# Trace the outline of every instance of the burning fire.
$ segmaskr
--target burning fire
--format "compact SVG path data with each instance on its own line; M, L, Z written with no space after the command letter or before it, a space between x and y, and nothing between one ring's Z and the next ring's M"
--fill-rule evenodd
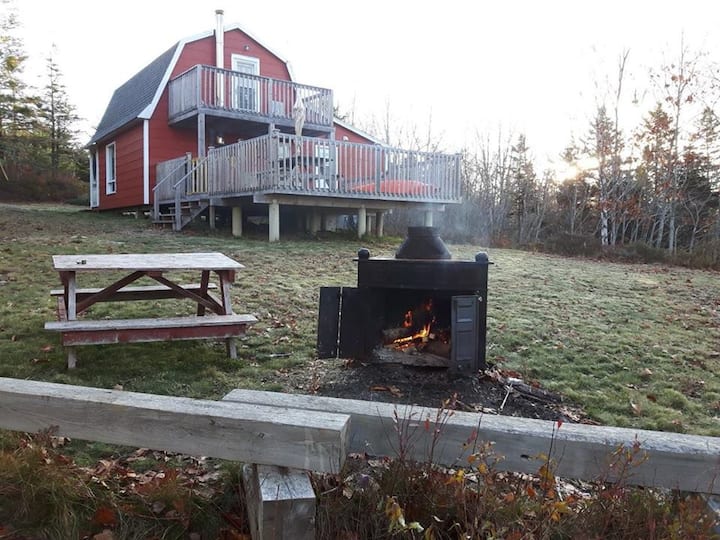
M401 348L406 344L410 344L416 340L422 340L430 336L431 323L428 323L418 332L412 335L403 338L399 338L393 341L393 345L397 346Z
M422 312L424 312L422 319L422 327L413 334L405 337L398 338L392 341L391 345L399 349L403 349L417 342L423 342L432 338L431 333L431 328L435 320L433 312L433 304L432 299L428 299L422 306ZM403 328L411 330L421 323L421 321L415 321L414 312L411 308L404 314Z

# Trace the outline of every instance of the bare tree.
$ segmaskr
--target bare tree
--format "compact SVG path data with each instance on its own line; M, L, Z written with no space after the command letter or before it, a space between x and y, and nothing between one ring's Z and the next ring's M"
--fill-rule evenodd
M663 101L670 109L669 114L672 120L670 135L670 146L668 158L669 182L666 187L665 206L662 213L668 217L668 234L667 249L674 254L677 247L677 210L680 194L679 190L682 172L680 144L680 134L686 108L696 100L696 93L698 89L698 77L700 54L691 54L685 43L684 36L681 37L679 54L676 61L664 66L659 74L655 74L656 85L660 90Z

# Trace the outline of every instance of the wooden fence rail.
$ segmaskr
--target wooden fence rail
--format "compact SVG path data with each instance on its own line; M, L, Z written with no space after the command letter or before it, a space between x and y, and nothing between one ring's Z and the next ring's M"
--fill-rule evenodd
M0 428L34 433L55 425L59 434L80 439L135 446L263 464L284 466L310 470L339 471L347 453L345 442L348 429L349 415L325 414L303 410L289 411L283 408L165 396L5 378L0 378Z
M607 479L613 481L613 471L610 465L613 452L622 445L630 449L637 440L648 459L633 469L627 483L704 493L720 494L720 438L614 427L564 423L558 430L556 422L454 411L438 416L438 410L387 403L247 390L233 390L223 400L284 407L289 411L299 409L328 413L346 414L351 417L348 447L350 452L395 456L399 445L398 426L404 429L409 458L426 462L432 454L433 462L448 466L465 464L469 451L466 442L475 440L493 442L493 452L503 458L497 465L498 469L536 474L542 462L537 456L548 453L552 444L553 449L551 457L557 466L556 475L587 480ZM441 431L433 449L433 434L437 427Z

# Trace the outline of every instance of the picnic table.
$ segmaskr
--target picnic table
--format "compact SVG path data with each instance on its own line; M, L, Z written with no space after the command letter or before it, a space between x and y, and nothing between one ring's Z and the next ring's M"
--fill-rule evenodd
M53 267L59 274L63 287L50 292L58 299L58 320L44 324L47 330L61 332L63 345L67 347L69 369L76 366L75 346L112 343L222 338L226 340L230 358L237 358L236 346L233 338L244 334L247 325L257 321L252 315L237 315L233 313L230 291L237 270L244 268L242 264L218 252L205 253L101 254L53 255ZM187 299L198 305L194 316L88 320L79 318L95 303L106 302L170 299ZM92 273L114 273L110 283L102 287L78 288L79 274ZM180 272L184 273L199 272L199 283L182 284L166 275ZM157 284L137 286L130 285L143 277L151 278ZM216 275L219 284L210 283L211 273ZM212 292L217 289L219 297Z

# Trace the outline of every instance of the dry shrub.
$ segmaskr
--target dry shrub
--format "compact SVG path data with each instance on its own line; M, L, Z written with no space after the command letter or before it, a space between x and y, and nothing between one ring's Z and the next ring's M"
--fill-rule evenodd
M150 538L236 538L247 531L244 504L240 496L240 466L228 466L216 471L183 455L187 467L171 467L165 464L170 458L168 454L141 449L126 457L100 460L95 467L81 468L56 448L58 440L46 432L33 436L9 435L3 432L0 436L0 537L13 540L83 538L143 539ZM136 459L144 464L154 460L153 466L140 472L129 467ZM151 457L139 459L139 455Z
M537 539L561 538L634 539L641 538L716 539L711 512L700 497L666 490L644 489L627 485L633 469L646 459L639 443L629 448L620 447L613 453L607 476L614 482L577 483L580 487L559 481L555 476L555 463L548 455L537 456L538 468L535 475L519 474L499 471L503 458L495 454L490 443L476 443L462 468L445 468L400 458L376 460L354 455L340 476L316 476L314 480L320 499L318 518L318 538L349 540L388 538L408 538L428 540L468 538Z
M78 475L73 461L52 450L53 440L47 431L34 437L18 436L14 450L5 442L5 449L0 454L0 524L12 524L14 529L22 531L28 530L43 538L79 538L83 524L88 522L96 502L95 494L84 477Z
M603 250L599 239L591 235L575 235L564 233L560 233L547 238L539 247L543 251L555 254L567 256L573 256L596 257L601 255Z

